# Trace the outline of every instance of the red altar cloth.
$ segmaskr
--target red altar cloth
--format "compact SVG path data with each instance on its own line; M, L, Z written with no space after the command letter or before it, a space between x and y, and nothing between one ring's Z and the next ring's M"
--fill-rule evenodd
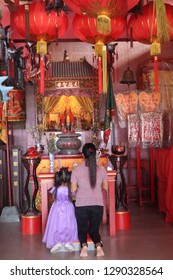
M157 149L155 153L156 167L156 174L158 178L158 202L159 210L160 212L164 212L166 215L166 222L173 222L173 147L169 147L171 148L160 149L162 148Z

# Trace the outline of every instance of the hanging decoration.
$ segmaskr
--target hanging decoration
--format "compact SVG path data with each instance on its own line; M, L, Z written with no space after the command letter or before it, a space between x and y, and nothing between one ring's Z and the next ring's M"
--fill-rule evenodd
M128 127L127 126L128 115L132 114L136 114L138 110L138 96L137 92L133 91L132 92L126 93L117 93L116 96L115 101L116 99L117 113L118 113L119 125L122 128Z
M139 105L141 112L159 112L161 98L160 93L156 92L152 92L148 93L144 91L141 91L139 95Z
M150 55L154 57L154 61L155 83L155 89L157 93L159 89L158 86L159 83L158 78L158 56L161 52L161 48L160 44L166 42L173 39L173 16L172 18L173 10L173 6L168 4L164 4L163 0L154 0L154 2L150 2L142 7L141 14L138 14L138 16L132 15L129 20L128 25L128 29L131 30L132 28L132 33L133 39L142 43L150 44Z
M0 103L7 101L11 98L10 97L6 95L9 91L13 89L13 87L11 86L3 86L2 84L6 79L7 81L8 76L1 76L0 79Z
M112 19L118 16L123 16L127 15L127 12L136 5L138 4L139 0L124 0L126 1L118 0L84 0L86 1L81 0L75 1L77 0L64 0L65 4L73 11L78 14L79 14L94 18L96 19L96 24L97 32L98 32L104 35L109 34L112 30L111 19Z
M8 76L0 76L0 140L4 141L2 142L7 142L7 134L8 136L7 129L7 102L10 98L10 96L7 96L7 93L11 91L14 88L11 86L6 86L2 85L3 82L8 79Z
M109 34L105 35L98 32L96 26L96 19L91 17L89 17L82 15L77 14L74 16L73 23L73 29L75 34L80 40L91 44L95 44L94 48L95 54L98 58L98 77L99 93L106 93L107 91L107 51L106 44L107 44L113 41L121 35L125 29L125 20L122 16L118 16L115 18L111 20L111 31Z
M161 144L163 140L163 124L162 115L158 112L148 112L146 113L141 113L141 117L140 115L141 121L141 139L143 143L153 143L157 146L161 146Z
M67 29L68 25L68 19L66 14L62 11L58 13L55 11L51 11L48 15L45 9L45 1L37 1L30 4L27 9L30 19L26 20L26 12L25 5L22 5L14 12L13 17L14 24L15 24L18 31L21 35L25 37L29 29L29 36L31 41L37 42L37 53L40 57L40 93L44 95L44 70L45 72L44 58L47 53L47 43L50 42L55 41L57 37L60 38L64 34ZM29 25L29 26L26 25L26 21Z
M1 76L0 79L0 94L1 92L0 100L1 98L0 103L3 102L4 102L3 107L4 107L5 123L5 127L4 131L1 131L1 135L2 134L0 138L1 138L1 141L4 136L4 138L3 140L6 141L6 150L7 166L8 182L7 180L8 192L8 198L9 206L12 206L12 202L11 185L11 180L10 163L10 156L9 141L8 137L9 137L8 123L8 119L7 104L10 97L6 96L6 95L9 91L13 89L13 87L11 86L3 86L2 83L9 77L7 76ZM5 135L3 135L4 133L5 131Z
M8 95L10 98L7 105L8 121L12 122L16 122L25 121L26 119L26 115L25 98L25 92L24 90L12 89L8 94Z
M167 16L166 5L165 7L164 0L154 0L155 10L156 10L157 28L157 33L158 41L161 42L168 42L170 40L169 31ZM167 9L170 8L169 6Z
M159 30L158 21L156 13L155 5L153 5L153 2L149 2L149 4L142 6L142 10L141 13L136 16L132 14L130 17L128 24L128 28L129 32L131 27L132 29L132 33L133 39L139 42L146 44L150 44L157 39L158 43L162 43L173 39L173 28L172 30L173 22L173 16L172 18L173 10L173 6L168 4L164 4L166 13L167 22L166 27L167 25L168 29L167 33L169 34L169 39L168 36L164 37L164 35L158 35L164 33Z
M140 119L139 114L135 113L133 114L128 114L127 119L128 138L128 141L129 147L135 147L137 144L137 149L138 147L137 143L139 143L140 139Z
M108 85L107 94L106 107L105 114L104 131L104 142L107 146L109 138L111 131L110 127L110 123L113 122L114 124L115 112L115 100L113 90L112 80L111 73L109 70L108 75Z

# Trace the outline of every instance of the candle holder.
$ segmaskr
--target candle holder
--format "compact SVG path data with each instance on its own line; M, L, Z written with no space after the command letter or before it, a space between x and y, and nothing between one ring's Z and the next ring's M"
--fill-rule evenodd
M123 145L112 145L111 149L112 153L112 154L117 155L123 155L125 152L125 146Z
M27 154L27 153L22 156L22 163L27 171L27 176L25 186L25 193L27 201L27 208L24 213L24 215L32 214L33 215L37 215L39 214L39 210L36 207L35 202L37 193L39 188L38 183L36 172L37 167L39 164L41 160L41 154L36 151L36 149L34 153L34 148L32 148L28 149L31 150L32 149L33 153L31 154ZM32 182L34 188L32 192L29 188L30 182Z

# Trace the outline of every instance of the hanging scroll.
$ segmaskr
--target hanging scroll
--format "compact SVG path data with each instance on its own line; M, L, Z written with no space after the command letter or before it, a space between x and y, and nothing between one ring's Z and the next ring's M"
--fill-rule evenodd
M163 136L162 119L162 114L160 113L153 112L150 112L146 113L142 113L141 116L141 130L142 142L147 143L155 143L157 146L161 144Z
M140 119L138 114L132 114L128 115L128 142L130 147L135 146L136 146L136 145L140 140Z

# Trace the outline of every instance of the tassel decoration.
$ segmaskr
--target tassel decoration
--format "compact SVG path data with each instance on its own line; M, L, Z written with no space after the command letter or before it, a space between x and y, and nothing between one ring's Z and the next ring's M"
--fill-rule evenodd
M40 94L44 94L44 57L42 54L40 57Z
M164 5L164 0L154 0L154 3L153 8L156 9L157 27L157 33L158 41L161 42L166 42L170 41L169 31L167 18L166 14L165 3Z
M37 42L36 48L37 54L43 55L47 54L47 42L42 39L38 41Z
M29 12L29 5L25 5L25 19L26 33L26 41L30 41L30 27Z
M161 47L160 43L157 42L157 41L153 41L155 42L151 43L150 48L150 55L152 56L156 56L160 54L161 54Z
M58 35L58 26L56 24L56 46L58 46L58 38L59 40Z
M158 71L158 60L157 56L154 56L154 72L155 86L155 91L158 92L159 90L159 86Z
M103 93L107 93L107 50L105 44L102 49L102 65L103 81Z
M97 32L101 34L106 35L110 33L111 31L111 21L110 17L109 17L106 15L100 15L97 17L96 26Z
M100 56L98 58L98 88L99 94L102 94L103 91L102 86L102 60Z
M116 66L116 78L118 82L119 80L119 72L118 65L119 67L118 62L118 50L116 53L116 63L117 61Z
M134 27L130 26L130 47L133 48L133 28Z
M140 143L137 143L136 149L137 157L137 171L138 169L137 176L138 185L140 188L141 184L141 168L140 167L141 157L140 152L141 154L140 149ZM139 139L138 140L139 142Z
M102 51L104 44L103 42L99 41L95 44L94 51L96 56L102 56Z

